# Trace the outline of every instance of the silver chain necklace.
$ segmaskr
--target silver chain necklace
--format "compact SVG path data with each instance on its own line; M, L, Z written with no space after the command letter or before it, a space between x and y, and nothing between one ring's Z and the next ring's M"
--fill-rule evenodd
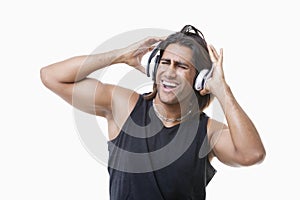
M168 118L159 113L159 112L156 107L154 100L153 98L152 104L153 102L153 107L156 114L162 121L169 122L176 122L181 121L186 118L190 113L191 115L192 109L192 108L183 116L179 118L174 119Z

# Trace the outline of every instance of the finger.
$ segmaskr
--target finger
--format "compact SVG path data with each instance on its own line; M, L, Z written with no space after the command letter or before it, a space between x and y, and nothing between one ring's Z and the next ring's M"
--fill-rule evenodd
M210 45L213 53L216 59L218 60L219 59L219 55L217 51L216 50L213 45Z
M168 36L159 36L151 38L153 39L157 42L159 42L167 39Z
M133 56L137 57L138 56L143 56L150 51L152 51L153 50L155 46L152 46L148 47L141 47L138 49L136 49L136 52L134 52Z
M218 62L219 65L222 65L223 61L223 48L220 49L220 54Z
M165 40L167 37L168 36L163 36L161 37L148 37L147 42L149 45L152 45L158 42Z
M205 95L210 93L209 92L207 89L204 89L200 91L200 95L205 96Z
M156 46L152 46L148 48L148 52L153 50L155 47Z
M207 45L208 50L209 52L210 58L212 62L215 62L216 60L215 56L212 50L210 45Z
M166 40L168 36L163 36L159 37L159 40L161 41Z
M144 68L141 64L140 66L137 66L136 69L145 74L146 74L146 70L145 67Z

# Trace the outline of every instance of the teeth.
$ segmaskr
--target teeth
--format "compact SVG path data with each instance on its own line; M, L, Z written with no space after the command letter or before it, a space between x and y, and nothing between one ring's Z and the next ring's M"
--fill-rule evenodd
M162 81L162 82L165 86L172 87L176 87L176 84L174 83L169 82L165 81Z

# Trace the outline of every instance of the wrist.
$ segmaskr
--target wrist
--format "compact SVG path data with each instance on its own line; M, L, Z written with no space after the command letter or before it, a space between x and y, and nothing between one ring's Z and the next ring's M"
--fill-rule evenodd
M121 48L123 49L116 49L111 52L113 56L112 60L112 64L125 63L126 63L125 49Z
M225 99L225 97L229 95L230 93L231 95L231 90L229 85L224 81L223 81L217 88L213 93L216 98L220 101Z

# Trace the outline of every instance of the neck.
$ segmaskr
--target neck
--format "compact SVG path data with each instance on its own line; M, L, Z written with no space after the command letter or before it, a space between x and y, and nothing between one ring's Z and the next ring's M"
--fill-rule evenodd
M154 107L157 113L156 114L161 116L157 116L162 120L166 122L173 123L179 122L183 120L190 114L191 114L193 106L192 101L189 99L177 103L171 104L169 104L162 102L158 96L156 96L153 101Z

